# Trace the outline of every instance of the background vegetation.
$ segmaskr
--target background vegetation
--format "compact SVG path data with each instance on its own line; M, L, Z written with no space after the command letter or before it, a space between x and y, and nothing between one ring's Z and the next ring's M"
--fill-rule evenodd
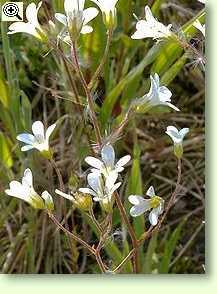
M169 138L164 135L167 125L190 128L190 132L185 141L185 152L183 162L182 192L158 234L145 244L140 252L140 259L144 273L204 273L204 214L204 90L204 72L198 61L175 44L170 42L136 41L129 38L135 29L136 20L133 16L134 12L139 18L144 16L144 7L147 3L163 23L172 23L178 29L182 28L188 39L197 49L202 50L203 43L201 34L191 26L196 16L200 15L203 5L197 1L176 0L172 1L119 0L118 9L118 27L115 32L108 60L95 95L98 114L105 137L110 134L111 128L118 124L120 117L124 112L129 101L144 94L148 90L150 73L158 72L164 85L168 86L172 92L174 104L181 109L180 113L171 112L145 115L139 115L129 124L121 138L115 138L118 157L127 153L132 155L132 160L123 179L124 184L120 194L124 201L131 192L142 194L150 184L154 184L159 195L167 200L175 184L176 178L176 163ZM52 224L45 213L35 211L25 203L6 196L4 191L9 181L16 178L20 179L26 167L31 167L35 176L35 186L40 185L40 189L52 191L58 186L58 180L52 167L36 152L22 154L16 138L17 133L31 130L32 121L40 119L49 125L58 120L58 126L52 140L52 146L55 152L55 160L63 176L66 188L73 190L84 183L84 171L86 167L83 160L90 151L87 143L94 143L92 126L88 119L88 109L82 88L79 84L76 75L70 68L69 73L58 55L32 37L22 34L7 36L7 24L1 22L0 58L0 268L3 273L94 273L98 271L95 263L80 246L74 242L68 243L68 239ZM82 37L79 50L79 56L86 79L90 80L102 56L106 43L106 33L100 16L93 21L94 33ZM108 265L120 261L129 251L128 239L122 226L118 212L115 211L113 219L114 229L103 256ZM67 210L67 221L70 229L81 234L91 244L95 239L94 228L88 225L88 220L72 207L69 202L61 200L53 194L59 217ZM45 24L54 15L53 11L62 11L62 0L44 1L40 16L40 23ZM144 218L139 218L134 221L134 226L138 235L145 230ZM78 90L82 105L75 104L74 84Z

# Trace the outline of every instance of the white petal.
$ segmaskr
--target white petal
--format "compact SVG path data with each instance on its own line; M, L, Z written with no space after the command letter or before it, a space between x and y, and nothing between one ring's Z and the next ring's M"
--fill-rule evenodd
M28 202L29 190L23 186L20 182L16 181L11 181L9 185L10 189L5 190L5 193L10 196L11 196L24 200Z
M183 138L187 135L185 134L189 133L189 128L184 128L180 130L179 133L183 140Z
M174 143L179 144L182 142L182 137L180 135L178 130L173 126L168 126L167 129L166 134L170 136L170 137L173 141Z
M136 205L131 208L130 211L131 216L136 217L143 214L144 213L150 209L149 201L147 199L146 201L139 205Z
M152 226L156 226L158 222L158 217L159 215L157 210L156 209L152 209L152 210L149 215L149 220Z
M67 14L74 13L74 11L83 11L84 7L85 0L65 0L64 3L64 8Z
M32 127L32 131L34 135L36 138L36 139L40 140L44 140L45 138L45 132L43 123L41 121L37 121L33 123Z
M110 145L106 145L102 148L101 155L102 159L106 166L107 167L113 168L114 167L115 157L115 153L113 147Z
M46 132L45 136L46 140L49 140L50 135L51 135L54 130L56 126L56 124L51 124L53 125L49 126Z
M39 39L41 38L37 31L36 30L34 25L28 23L20 22L16 22L12 24L11 24L8 29L9 29L8 35L9 34L19 33L21 32L30 34L39 38Z
M48 208L52 206L54 206L53 198L52 197L48 191L44 191L41 196L44 200L47 207Z
M107 189L108 187L109 191L114 185L118 177L118 173L115 171L113 171L111 172L107 175L105 185Z
M28 187L32 187L33 185L33 178L32 171L28 168L24 171L24 175L22 179L22 184L28 186Z
M159 89L158 94L159 92L159 97L160 101L165 102L170 102L170 99L172 95L172 93L167 87L163 86L162 85Z
M91 189L87 188L80 188L79 190L80 192L85 194L89 194L93 196L97 196L95 197L99 196Z
M35 137L31 134L25 133L21 133L23 134L19 134L16 138L18 138L16 139L27 144L32 145L35 141Z
M57 189L56 188L55 193L71 201L75 200L74 199L73 196L72 196L61 191Z
M131 157L130 155L127 155L123 157L116 163L115 168L117 169L124 166L130 161Z
M141 196L137 195L130 195L128 198L129 202L134 205L138 205L142 204L145 199Z
M61 23L66 26L67 26L67 19L66 15L65 15L61 13L55 13L55 18Z
M21 150L23 152L25 152L35 148L33 145L26 145L22 147Z
M171 108L175 110L176 111L180 111L177 107L172 104L167 102L166 105Z
M151 9L150 10L149 6L145 6L145 15L147 22L153 25L154 23L155 25L156 20L153 15Z
M84 23L83 22L84 26L88 23L98 15L98 11L97 9L92 7L93 8L88 8L83 11Z
M155 191L153 186L150 186L146 193L147 196L152 197L156 196Z
M110 191L111 196L120 186L121 186L122 182L119 182L115 184Z
M89 175L88 173L87 179L89 186L97 193L100 189L101 191L101 184L100 182L101 178L101 174L99 173L90 173Z
M88 156L90 157L86 157L85 160L85 162L91 166L97 169L101 169L103 166L103 162L96 158L92 157Z
M87 34L92 32L93 30L94 29L90 26L88 25L84 25L86 26L83 26L81 30L81 34Z
M26 9L26 17L29 23L30 23L37 27L39 23L38 22L38 11L40 8L42 4L42 3L41 1L38 5L38 6L37 8L35 3L33 3L29 4Z

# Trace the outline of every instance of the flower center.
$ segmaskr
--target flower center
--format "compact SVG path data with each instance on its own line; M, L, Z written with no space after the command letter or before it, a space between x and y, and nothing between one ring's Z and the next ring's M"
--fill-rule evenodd
M151 197L150 204L151 208L156 208L160 205L161 201L161 197L155 196L152 198Z

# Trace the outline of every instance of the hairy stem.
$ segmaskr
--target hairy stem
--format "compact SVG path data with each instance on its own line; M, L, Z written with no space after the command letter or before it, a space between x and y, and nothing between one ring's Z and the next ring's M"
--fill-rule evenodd
M88 87L87 83L84 77L80 67L77 55L76 47L76 43L74 41L71 48L72 53L73 61L74 59L76 69L80 79L82 85L85 91L85 95L86 94L89 107L90 111L90 116L93 123L96 136L97 143L100 148L102 141L100 129L96 115L94 108L94 101L91 92Z
M111 43L113 32L112 28L111 30L110 28L107 33L107 41L105 49L104 54L98 67L96 70L96 71L88 86L89 89L92 89L95 83L96 83L100 76L102 72L104 66L106 62L109 52L109 50Z
M136 236L133 228L129 220L125 209L123 205L117 192L115 193L114 193L117 205L123 220L128 229L128 231L132 241L132 244L135 250L133 256L133 266L134 272L138 273L139 269L138 256L138 244Z

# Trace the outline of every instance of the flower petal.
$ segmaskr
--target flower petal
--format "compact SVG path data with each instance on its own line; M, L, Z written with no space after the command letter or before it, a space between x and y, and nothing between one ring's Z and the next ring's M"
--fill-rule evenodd
M31 188L32 186L33 188L33 178L32 171L28 168L24 171L24 175L22 179L22 184L27 186Z
M32 145L35 141L35 137L31 134L25 133L21 133L23 134L19 134L16 138L18 138L16 139L27 144Z
M184 128L180 130L179 133L182 138L183 139L186 135L187 134L189 133L189 128Z
M26 11L26 17L29 23L33 24L36 28L39 24L38 21L38 11L40 8L42 4L42 2L39 2L38 6L36 8L36 4L35 3L31 3L27 6Z
M55 193L71 201L75 200L74 199L73 196L72 196L61 191L57 189L56 188Z
M142 196L138 195L130 195L128 198L129 202L134 205L139 205L143 203L143 200L145 200Z
M149 215L149 220L152 226L156 226L158 222L158 217L159 215L157 210L156 209L152 209L152 210Z
M97 169L101 169L103 166L103 162L100 160L94 157L91 157L89 156L85 158L85 162L91 166Z
M107 167L113 168L114 167L115 157L115 152L113 147L111 146L113 145L106 145L102 148L101 153L101 155L102 159L106 166Z
M136 205L131 208L130 211L131 216L136 217L143 214L144 213L150 209L150 205L149 202L151 201L147 200L144 199L145 201L139 205Z
M46 140L47 140L48 142L49 138L54 130L56 126L56 124L53 124L47 128L45 135Z
M90 194L90 195L98 197L97 193L95 193L92 189L86 188L81 188L78 190L82 193L86 194Z
M168 102L167 101L166 105L171 108L175 110L176 111L180 111L176 106Z
M23 152L25 152L35 148L33 145L26 145L22 147L21 150Z
M88 25L84 25L86 26L83 26L81 30L81 34L87 34L92 32L93 30L94 29L90 26Z
M65 15L61 13L55 13L55 18L61 23L66 26L67 26L67 19L66 15Z
M88 8L83 11L84 22L83 23L84 26L97 16L99 12L98 11L96 8L90 7L92 8Z
M154 187L152 186L150 186L146 193L146 195L152 198L153 197L156 195L155 192Z
M99 173L90 173L89 175L88 173L87 180L89 185L97 194L101 189L101 184L100 182L101 178L101 174Z
M41 121L37 121L33 123L32 127L32 131L37 140L44 140L45 138L45 132L43 123Z
M123 157L116 163L115 168L118 169L124 166L131 160L131 156L129 155L127 155Z

